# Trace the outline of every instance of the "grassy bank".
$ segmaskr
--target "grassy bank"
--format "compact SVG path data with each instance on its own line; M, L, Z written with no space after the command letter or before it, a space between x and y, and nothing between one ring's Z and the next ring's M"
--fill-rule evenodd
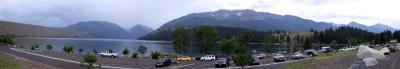
M0 69L20 69L20 66L17 61L16 61L12 58L3 54L0 53Z
M339 52L328 54L322 54L319 56L314 57L308 60L300 61L295 63L289 64L280 68L281 69L313 69L313 67L318 66L327 62L329 62L338 58L341 57L349 55L356 53L356 50L353 50L349 51Z

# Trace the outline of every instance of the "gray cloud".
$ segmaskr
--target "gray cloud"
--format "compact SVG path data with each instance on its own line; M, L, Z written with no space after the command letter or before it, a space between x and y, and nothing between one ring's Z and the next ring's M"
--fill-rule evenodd
M388 20L386 19L375 19L380 17L370 16L359 16L362 14L354 15L347 15L352 13L348 12L336 11L344 9L337 9L336 4L352 4L352 2L359 2L358 0L354 1L344 0L332 0L327 1L323 0L228 0L158 0L0 0L0 20L3 20L40 25L56 27L62 27L82 21L90 21L95 20L112 22L122 26L122 27L127 28L137 24L142 24L153 28L157 28L163 24L178 17L186 15L190 13L194 13L218 10L219 9L252 9L281 14L289 14L311 19L337 23L344 20L338 20L336 19L346 17L348 18L353 18L346 21L371 19L380 20ZM388 21L381 21L384 22L391 22L384 24L397 25L394 23L399 21L392 17L392 19ZM373 15L378 13L369 13ZM324 13L319 11L324 10ZM331 14L336 13L338 14Z

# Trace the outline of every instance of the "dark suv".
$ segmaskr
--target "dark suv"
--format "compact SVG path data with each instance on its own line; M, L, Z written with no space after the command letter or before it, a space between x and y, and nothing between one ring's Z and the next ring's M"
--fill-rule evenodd
M158 67L165 67L169 66L172 62L172 60L170 59L160 59L157 61L156 62L155 66Z
M230 60L227 58L218 58L215 64L216 69L217 68L224 67L229 67L230 65Z

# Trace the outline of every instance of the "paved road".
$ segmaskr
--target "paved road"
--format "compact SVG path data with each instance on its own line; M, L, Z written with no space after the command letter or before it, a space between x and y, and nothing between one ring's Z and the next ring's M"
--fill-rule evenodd
M0 52L4 53L8 53L16 56L30 60L37 62L46 64L57 67L65 69L82 69L79 64L71 63L57 60L53 59L43 58L45 57L37 56L33 55L20 52L12 50L8 47L4 46L0 46Z
M68 54L61 52L57 52L45 50L36 50L34 51L30 50L16 49L12 50L9 48L4 46L0 46L0 52L12 54L19 57L38 62L54 66L65 69L82 69L79 64L75 61L81 61L83 54ZM156 60L146 59L134 59L126 57L118 58L117 58L98 57L98 63L102 64L104 69L105 66L110 66L105 68L112 68L114 67L112 66L117 66L113 68L119 68L119 67L126 68L132 68L151 69L155 69L154 64ZM210 68L214 68L214 63L216 62L210 61L182 61L181 63L173 65L168 67L168 69L197 69ZM285 65L289 63L296 62L294 61L290 61L278 63L274 63L273 64L272 59L263 59L263 64L259 65L251 66L247 66L246 69L275 69L283 65ZM54 57L51 59L48 57L46 57L40 56L40 53L41 54L47 54L44 56L49 56ZM241 68L236 66L237 67L229 67L232 68ZM33 55L31 54L39 54L39 55Z

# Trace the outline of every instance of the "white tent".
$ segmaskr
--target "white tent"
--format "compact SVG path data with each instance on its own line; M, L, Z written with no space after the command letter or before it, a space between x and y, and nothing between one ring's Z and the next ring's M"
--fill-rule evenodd
M385 53L390 53L390 51L388 47L385 47L381 49L380 52Z
M359 46L359 49L357 55L359 59L364 59L365 58L372 57L378 59L384 59L385 57L385 55L379 51L373 49L368 47L368 46L361 45L363 46Z
M367 67L368 66L373 66L379 63L376 58L373 57L369 57L362 60L363 61L364 61Z

